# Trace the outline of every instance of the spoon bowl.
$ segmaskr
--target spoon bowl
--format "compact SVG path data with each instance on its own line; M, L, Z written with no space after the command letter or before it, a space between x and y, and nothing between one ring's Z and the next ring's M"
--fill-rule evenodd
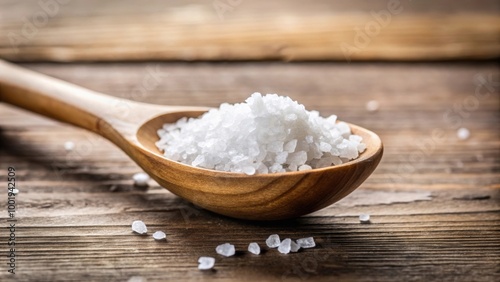
M106 138L118 146L158 183L173 193L203 208L217 213L236 218L255 220L273 220L293 218L313 212L335 203L356 189L373 172L380 161L383 153L383 146L381 140L375 133L353 124L349 124L353 133L362 137L367 149L356 159L340 165L304 171L250 175L231 172L218 171L195 167L170 160L164 157L155 144L159 139L156 131L166 123L173 123L183 117L197 117L209 109L198 107L164 106L140 103L101 94L0 61L0 100L31 111L90 130Z

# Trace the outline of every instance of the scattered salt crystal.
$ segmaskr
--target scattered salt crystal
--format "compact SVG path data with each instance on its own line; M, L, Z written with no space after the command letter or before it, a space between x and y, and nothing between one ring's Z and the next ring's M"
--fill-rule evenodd
M17 195L19 192L20 191L16 188L14 188L13 190L12 188L12 193Z
M198 264L198 269L203 270L207 270L213 268L213 267L215 263L215 258L211 257L207 257L201 256L203 257L199 257L198 261L199 265Z
M235 246L228 243L224 243L226 244L222 244L216 247L216 252L219 254L227 257L232 256L235 254Z
M132 230L137 233L140 234L146 234L147 232L147 228L144 222L139 220L137 220L132 223Z
M138 173L134 174L132 178L133 178L134 184L136 186L148 186L148 182L150 179L149 175L143 172Z
M74 151L75 145L72 141L68 141L64 143L64 149L68 152L72 151L73 149Z
M375 100L371 100L366 103L366 110L370 112L374 112L378 110L379 108L379 103Z
M312 248L316 246L315 243L314 238L312 237L309 237L305 238L297 239L297 244L302 248Z
M243 103L231 105L223 104L217 109L210 110L199 118L182 118L174 124L166 124L156 132L161 139L155 143L167 158L194 166L223 171L242 173L249 175L293 171L300 169L310 169L341 164L355 158L366 149L366 145L361 142L361 138L351 134L350 126L344 122L338 122L335 115L325 118L321 117L317 111L307 111L304 106L289 98L271 94L263 96L259 93L255 93Z
M370 221L370 215L368 214L360 214L359 217L360 222L363 223L369 223Z
M300 245L295 242L296 241L291 241L291 245L290 252L298 252L299 248L300 250Z
M166 239L166 234L162 231L157 231L151 236L156 240L161 240Z
M279 246L281 242L279 236L280 235L274 234L272 235L270 235L266 241L266 245L270 248L275 248Z
M278 248L278 250L280 253L287 254L290 252L291 248L291 242L292 242L290 238L285 238L280 244Z
M248 247L248 251L251 253L256 254L254 255L259 255L261 250L260 251L260 247L257 243L253 242L254 243L250 243Z
M460 140L464 140L468 139L470 135L470 131L466 128L459 128L457 131L457 136Z

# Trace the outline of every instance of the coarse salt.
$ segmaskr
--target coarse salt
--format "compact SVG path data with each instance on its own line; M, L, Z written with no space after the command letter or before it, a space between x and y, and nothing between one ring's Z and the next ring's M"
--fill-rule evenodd
M235 254L235 249L234 245L227 243L219 245L216 248L216 252L219 254L227 257L232 256Z
M166 239L166 234L162 231L155 231L157 232L153 233L152 237L156 240L161 240Z
M64 143L64 147L67 152L69 152L73 150L74 150L75 146L74 142L70 141L68 141Z
M459 128L457 131L457 137L461 140L465 140L469 138L470 136L470 131L466 128Z
M215 263L215 258L211 257L207 257L201 256L203 257L199 257L198 261L199 265L198 264L198 269L203 270L207 270L213 268L213 267Z
M283 254L288 254L291 250L291 242L292 242L290 238L285 238L280 244L278 248L278 251Z
M281 242L279 236L280 235L275 234L271 234L266 240L266 245L270 248L275 248L279 246Z
M133 221L132 226L132 230L137 233L140 234L146 234L147 232L147 228L144 222L139 220L135 220L137 221Z
M361 137L352 134L349 125L344 122L338 122L335 115L325 118L321 117L317 111L307 111L304 106L289 98L272 94L263 96L259 93L254 93L243 103L231 105L223 104L217 109L212 109L198 118L182 118L174 124L166 124L157 131L160 138L155 145L163 152L165 157L192 166L223 171L243 173L248 175L306 170L345 163L358 157L366 148Z
M312 248L316 246L315 242L313 237L309 237L305 238L297 239L297 244L302 248Z
M136 186L143 187L148 186L148 182L150 179L149 175L143 172L138 173L134 174L132 178L133 178L134 184Z
M253 242L249 244L248 249L249 252L256 255L259 255L261 250L259 245L257 244L259 243Z
M374 112L378 110L379 108L379 102L375 100L371 100L367 102L365 108L366 106L366 110L370 112Z
M370 221L370 215L368 214L360 214L359 217L359 221L362 223L369 223Z

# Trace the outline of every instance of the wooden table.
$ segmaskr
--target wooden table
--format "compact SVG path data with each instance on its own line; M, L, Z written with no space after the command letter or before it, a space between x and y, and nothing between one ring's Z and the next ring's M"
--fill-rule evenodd
M336 114L342 119L370 129L380 134L386 149L382 162L370 178L355 192L340 202L316 213L294 220L278 222L250 222L223 217L200 209L178 198L152 182L148 190L134 188L131 176L141 170L121 152L108 142L92 134L0 103L0 180L4 188L0 196L2 208L0 281L163 281L168 280L277 281L500 281L500 137L499 68L493 63L287 63L151 63L68 64L32 63L23 66L99 91L135 100L163 104L216 106L223 102L241 102L254 91L287 95L324 115ZM249 242L258 242L263 248L265 238L274 233L295 239L314 235L318 247L283 256L273 249L256 256L245 251ZM8 233L6 187L8 167L15 167L18 193L16 197L16 276L7 273ZM151 231L165 230L168 240L158 242L147 236L133 234L129 225L136 219L144 220ZM235 257L224 258L215 254L215 246L227 242L234 244L238 251ZM137 91L153 69L162 75L154 90ZM201 271L197 269L198 256L216 256L215 271ZM455 134L459 127L467 127L471 134L468 140L459 140ZM372 99L380 103L379 112L368 112L364 105ZM370 213L372 224L360 224L358 218L360 213ZM76 148L68 153L64 147L66 141L73 141Z

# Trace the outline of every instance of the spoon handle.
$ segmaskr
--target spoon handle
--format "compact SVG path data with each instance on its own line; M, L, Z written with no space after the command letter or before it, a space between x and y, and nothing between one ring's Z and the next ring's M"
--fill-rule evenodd
M116 114L109 111L123 103L135 103L135 102L105 95L51 77L28 70L0 60L0 101L5 102L30 111L64 122L95 132L101 135L105 135L102 125L111 121L113 115L116 119Z

